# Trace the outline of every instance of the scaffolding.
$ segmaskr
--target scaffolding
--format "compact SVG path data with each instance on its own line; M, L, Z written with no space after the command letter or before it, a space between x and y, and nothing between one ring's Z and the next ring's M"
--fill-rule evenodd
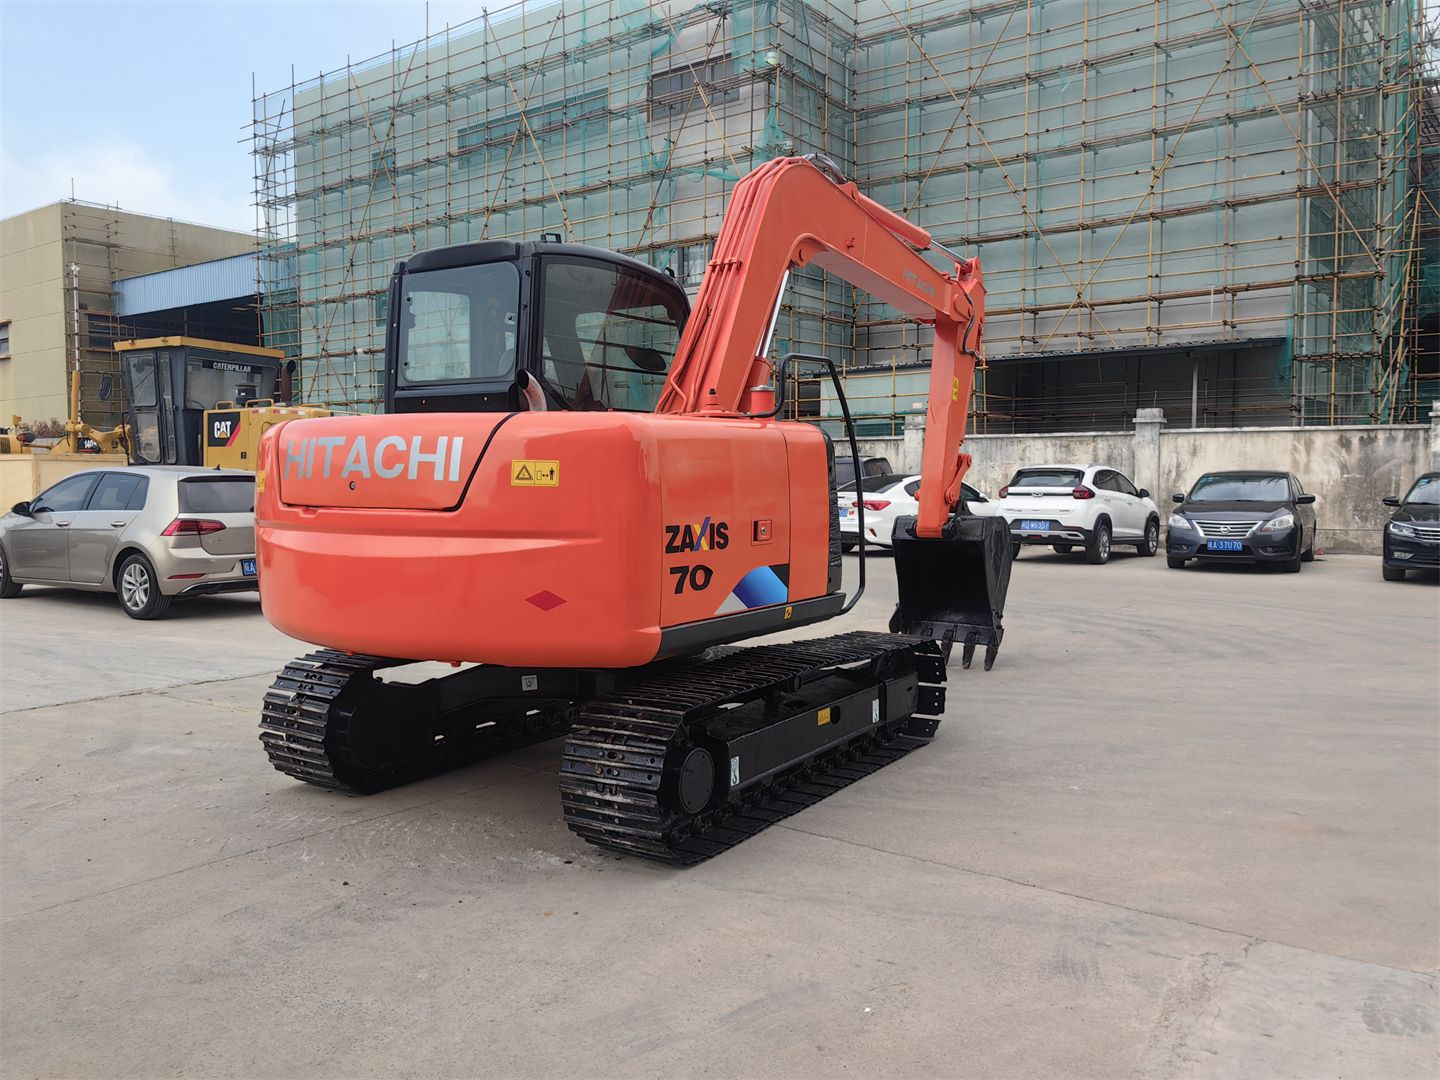
M727 0L572 0L514 5L254 99L257 226L269 278L295 284L264 296L265 341L299 358L306 397L366 408L380 402L387 275L396 260L433 245L550 234L628 252L698 286L733 182L757 163L779 154L824 152L882 203L901 210L948 246L982 256L988 288L987 367L977 385L975 426L982 431L1077 425L1160 401L1203 422L1338 423L1413 421L1434 389L1416 330L1436 292L1426 287L1423 197L1424 27L1416 0ZM794 274L773 348L824 351L854 372L913 370L927 358L928 331L825 273ZM910 403L899 389L870 416L896 425ZM1080 409L1064 405L1078 380L1093 382ZM816 393L793 398L819 409Z

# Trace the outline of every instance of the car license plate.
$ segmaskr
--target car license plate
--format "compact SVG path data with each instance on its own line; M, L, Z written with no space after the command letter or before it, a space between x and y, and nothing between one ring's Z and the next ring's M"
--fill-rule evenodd
M842 519L847 519L852 515L852 511L850 508L842 507L839 510L839 517Z
M1049 531L1050 523L1048 520L1021 520L1020 527L1022 532L1042 532Z
M1243 543L1238 540L1209 540L1207 543L1207 550L1214 551L1221 551L1238 552L1243 550Z
M256 559L243 559L241 562L242 575L247 576L257 576Z

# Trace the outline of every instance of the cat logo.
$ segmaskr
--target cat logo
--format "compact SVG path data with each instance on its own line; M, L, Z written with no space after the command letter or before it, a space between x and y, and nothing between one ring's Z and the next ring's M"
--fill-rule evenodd
M240 411L225 411L207 413L209 426L206 430L206 445L210 447L228 447L235 443L239 436L242 424Z

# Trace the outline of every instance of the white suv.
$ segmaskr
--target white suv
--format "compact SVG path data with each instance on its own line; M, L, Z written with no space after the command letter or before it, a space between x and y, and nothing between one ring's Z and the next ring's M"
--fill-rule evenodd
M1118 470L1103 465L1068 464L1024 467L998 492L1000 511L1009 524L1016 556L1022 545L1046 545L1063 554L1083 546L1089 562L1099 564L1107 562L1114 544L1134 545L1141 555L1152 556L1158 551L1160 522L1158 508L1146 489L1138 489Z

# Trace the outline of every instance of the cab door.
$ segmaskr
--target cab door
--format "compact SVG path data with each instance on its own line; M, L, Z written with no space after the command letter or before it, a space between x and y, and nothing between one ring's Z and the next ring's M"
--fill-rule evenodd
M7 530L5 541L12 575L19 581L69 581L68 531L96 483L98 472L87 472L68 477L31 500L29 519Z
M74 515L68 533L68 554L70 581L83 584L100 584L108 580L112 557L122 535L143 507L148 481L143 475L131 472L108 472L102 474L85 507Z

